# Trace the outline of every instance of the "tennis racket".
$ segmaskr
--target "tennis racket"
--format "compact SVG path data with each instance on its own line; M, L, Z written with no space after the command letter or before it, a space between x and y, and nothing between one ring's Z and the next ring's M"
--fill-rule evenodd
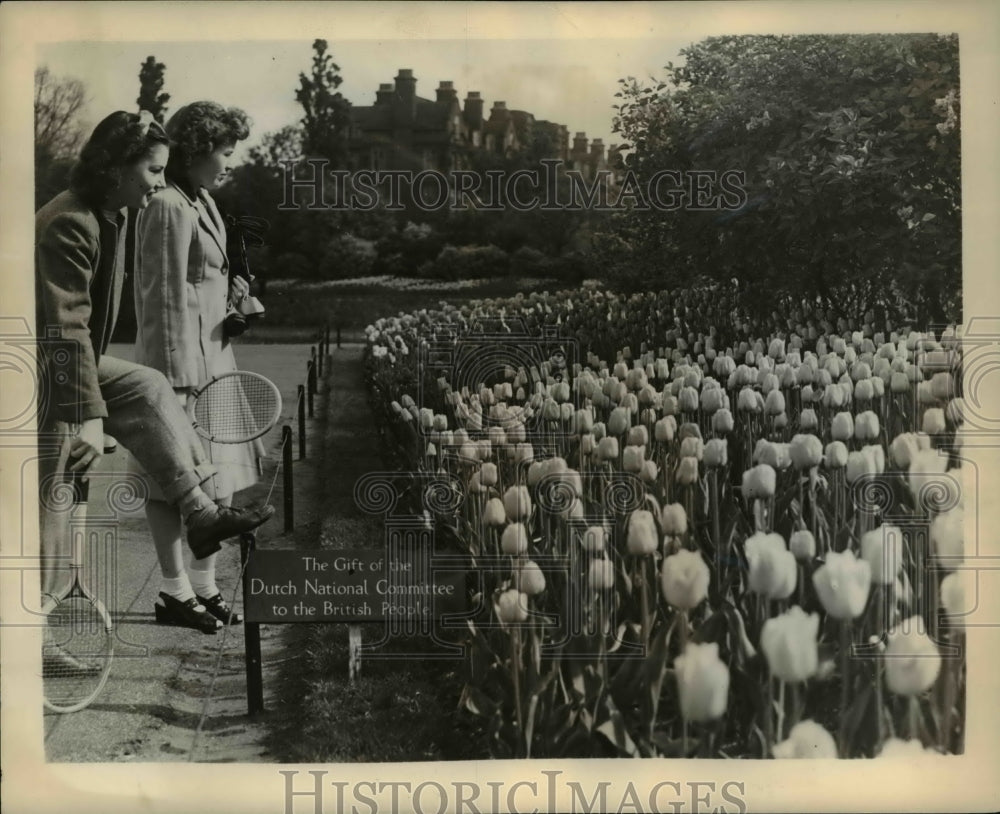
M111 618L102 602L95 597L81 581L84 547L87 531L85 522L71 529L72 549L70 567L72 584L58 597L49 595L43 604L42 610L46 618L43 647L43 682L45 707L55 712L68 713L84 709L94 700L104 687L110 672L113 654L113 642ZM82 473L70 473L74 508L85 519L89 488Z
M281 417L282 403L281 394L272 381L256 373L245 371L233 371L215 377L192 394L188 399L187 412L195 431L206 440L222 444L232 444L249 442L262 436L278 423Z

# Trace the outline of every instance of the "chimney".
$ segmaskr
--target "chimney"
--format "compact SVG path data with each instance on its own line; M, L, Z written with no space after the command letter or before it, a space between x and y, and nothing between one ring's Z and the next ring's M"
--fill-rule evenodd
M416 80L411 69L400 68L398 74L395 78L395 88L397 93L403 98L410 98L415 96Z
M603 140L600 138L596 138L591 142L590 151L591 160L592 159L599 162L604 158L604 149Z
M395 89L393 83L381 83L377 92L376 93L376 105L388 104L392 99L395 93Z
M483 107L484 103L479 91L470 91L465 99L463 112L466 123L471 130L477 130L481 128L483 119Z
M457 99L457 92L454 88L452 81L441 81L436 91L437 102L450 105Z

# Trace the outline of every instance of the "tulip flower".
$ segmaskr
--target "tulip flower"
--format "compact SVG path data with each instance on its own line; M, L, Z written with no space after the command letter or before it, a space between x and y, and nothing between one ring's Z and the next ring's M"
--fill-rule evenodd
M964 512L960 509L953 509L936 516L931 523L929 533L932 548L937 557L949 560L958 560L964 556ZM949 563L953 568L957 563Z
M863 612L869 595L871 580L871 567L866 560L857 560L853 552L848 550L843 552L831 552L827 554L825 563L813 573L813 583L823 607L831 617L841 620L852 620Z
M818 420L814 408L804 408L799 415L799 425L802 430L807 432L816 430L818 427ZM803 395L803 401L806 401L804 393Z
M922 502L921 493L925 491L932 492L941 491L943 495L947 496L955 486L949 477L945 475L948 458L939 454L937 450L931 449L921 449L911 457L908 479L911 492L918 502Z
M930 408L925 411L924 415L922 428L924 432L930 435L937 435L945 432L946 428L945 414L943 408Z
M616 439L629 429L631 422L629 411L623 407L616 407L612 411L607 423L608 434Z
M483 514L483 522L488 526L502 526L507 522L506 513L502 502L499 498L493 497L486 502Z
M823 452L823 463L830 469L840 469L847 466L847 448L842 441L831 441Z
M721 434L732 432L734 425L734 419L730 410L726 408L722 408L715 413L712 417L712 428L714 432Z
M911 760L929 755L935 755L940 754L933 749L924 747L923 743L918 739L903 740L894 737L886 740L882 745L876 759L902 759Z
M658 420L654 426L654 439L660 442L669 442L673 440L677 427L676 420L671 414Z
M601 526L591 526L585 530L581 538L581 544L584 550L593 553L600 553L605 551L610 534L608 528Z
M487 487L496 485L498 476L496 463L488 462L482 464L479 473L479 477L480 483Z
M626 446L623 455L623 468L625 472L636 473L640 472L645 461L645 446Z
M785 401L784 396L780 390L775 389L768 392L765 402L764 409L767 414L773 416L778 416L784 413L785 409Z
M871 476L877 474L876 463L872 456L859 451L849 452L847 457L846 468L846 481L850 484L862 478Z
M528 550L528 534L525 527L522 523L516 522L508 525L504 530L501 537L501 548L503 553L514 556L518 556L524 553Z
M851 439L854 435L854 420L852 415L848 412L841 412L834 415L831 425L831 435L834 440L845 442Z
M933 685L940 671L941 665L940 653L931 639L919 629L923 626L923 619L917 615L902 622L900 626L889 633L888 644L885 654L885 678L887 688L893 693L910 696L922 693Z
M903 565L904 543L901 530L894 526L885 525L861 535L861 556L870 566L872 583L890 586L894 584L897 575Z
M701 439L696 437L684 437L681 442L680 453L681 457L693 457L699 460L703 458L704 445Z
M761 633L761 646L773 675L780 680L791 682L805 681L816 673L818 666L818 650L817 643L820 617L815 613L807 615L800 606L794 606L780 616L768 619L764 624Z
M877 439L880 431L878 416L873 411L866 411L859 414L855 420L855 430L854 434L857 439L861 441L873 441Z
M500 621L503 625L522 623L528 619L528 596L514 588L502 592L497 599L497 614Z
M811 434L798 434L793 437L789 447L789 453L793 466L800 471L817 466L821 463L823 455L823 445L819 438Z
M794 591L797 581L797 568L794 556L787 548L784 540L779 534L758 532L750 536L745 543L745 550L749 568L748 583L749 590L771 599L786 599Z
M515 564L513 575L514 586L527 596L534 596L543 592L546 586L545 577L539 566L533 560L522 560Z
M949 619L949 623L954 626L962 624L964 616L974 609L968 603L977 596L976 572L968 570L957 570L946 575L940 584L940 595L941 605Z
M728 445L726 439L714 438L706 442L702 459L707 468L718 468L726 465L728 458Z
M600 439L597 448L597 454L600 459L606 461L616 461L619 457L619 446L617 437L609 435Z
M698 460L694 457L687 456L680 459L677 470L677 482L682 485L691 485L697 482L699 477L698 468Z
M894 394L899 394L908 393L910 389L910 381L908 376L905 372L899 371L895 371L891 373L890 384L890 391Z
M816 554L816 542L812 533L806 529L794 531L789 540L789 549L797 561L807 562L812 560Z
M691 722L709 721L721 717L726 710L730 678L729 668L718 657L718 644L713 642L704 644L688 644L683 653L675 659L674 664L677 680L681 712L685 720Z
M678 395L678 404L682 412L693 412L697 410L699 404L698 391L691 387L686 386L682 387Z
M645 447L649 442L649 435L647 427L642 425L633 426L628 432L627 441L628 446L640 446Z
M811 720L804 720L795 725L790 732L787 740L774 745L772 752L775 758L782 759L832 759L838 757L835 740L831 734L820 725Z
M766 464L761 464L743 472L742 480L742 493L745 500L766 499L774 496L776 485L776 474L774 468Z
M588 583L590 588L595 592L609 589L613 587L615 578L614 569L612 562L605 558L592 560L588 572Z
M636 510L629 516L627 536L627 547L630 554L638 556L654 553L658 546L658 534L654 518L651 512L647 510Z
M664 506L661 512L661 525L665 534L673 536L680 536L686 534L688 527L688 521L686 512L683 506L677 502Z
M530 496L527 486L511 486L505 492L503 498L503 504L508 519L513 522L523 521L530 517L532 508Z
M761 408L758 403L757 399L757 395L750 387L746 387L739 392L737 400L737 407L740 412L760 412Z

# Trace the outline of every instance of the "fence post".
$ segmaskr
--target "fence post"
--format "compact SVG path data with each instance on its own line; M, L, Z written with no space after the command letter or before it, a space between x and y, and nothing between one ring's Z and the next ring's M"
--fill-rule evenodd
M323 342L323 336L321 332L318 339L318 352L316 357L317 373L319 379L322 379L324 367L324 358L325 354Z
M305 416L305 388L301 383L298 387L297 413L299 451L299 460L306 458L306 439Z
M324 327L324 338L326 353L329 354L330 348L330 326L328 320Z
M262 661L259 623L244 622L245 658L247 685L248 714L251 716L264 711L262 668ZM253 533L242 534L240 540L243 579L242 583L244 608L247 604L248 587L247 564L256 546L256 539Z
M341 348L341 327L338 325L336 329L336 339L337 349Z
M316 384L317 384L315 363L311 358L307 363L307 387L308 415L310 418L314 417L314 396L316 392ZM312 349L315 353L315 348Z
M285 532L291 532L294 527L294 519L293 512L294 508L292 446L292 431L290 426L286 424L282 430L282 455L283 477L283 500L284 526Z

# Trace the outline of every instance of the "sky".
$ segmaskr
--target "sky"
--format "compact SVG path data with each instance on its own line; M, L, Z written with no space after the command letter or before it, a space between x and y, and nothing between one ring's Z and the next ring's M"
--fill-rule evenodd
M372 105L378 84L392 81L400 67L414 70L418 95L433 100L440 80L452 80L460 98L477 89L482 94L487 112L496 100L506 101L508 108L526 110L537 118L566 124L571 132L584 131L589 138L603 138L605 146L623 140L611 130L619 78L633 76L640 80L663 76L666 63L680 61L678 51L692 42L692 38L568 40L564 39L355 40L338 41L334 32L316 30L316 37L325 37L343 80L340 90L354 105ZM300 72L311 70L312 40L260 41L217 42L68 42L39 44L37 65L46 65L55 76L80 78L86 88L88 101L83 117L91 126L115 109L135 109L140 64L151 54L166 65L164 90L171 95L167 115L186 103L204 98L243 108L255 123L250 137L242 146L244 151L257 143L263 134L299 120L303 112L293 97Z

